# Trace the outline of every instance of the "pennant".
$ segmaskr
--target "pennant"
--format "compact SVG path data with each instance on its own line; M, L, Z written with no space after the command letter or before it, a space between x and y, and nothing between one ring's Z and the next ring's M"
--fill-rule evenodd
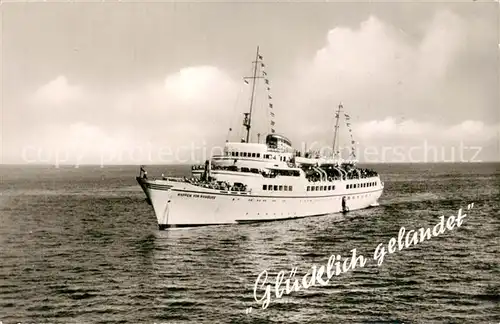
M257 57L261 60L264 58L262 57L264 56L260 55Z
M265 79L265 83L268 84L269 84L269 80L267 79Z
M274 126L275 124L275 122L273 121L271 121L271 126Z
M270 87L267 87L267 91L270 91Z
M355 141L353 140L352 139L351 144L355 144Z
M271 95L268 95L268 99L271 100L272 99Z
M229 128L229 131L232 131L232 128Z
M272 127L271 129L271 133L275 133L275 131Z
M273 104L271 103L269 103L269 108L273 108Z
M249 84L248 80L245 79L244 82L245 84Z
M264 68L265 67L264 63L261 63L261 67Z
M267 76L267 73L264 71L262 71L263 75L266 76Z
M336 112L335 118L339 118L339 114L337 113Z
M270 112L270 115L273 117L275 117L275 114L272 112Z

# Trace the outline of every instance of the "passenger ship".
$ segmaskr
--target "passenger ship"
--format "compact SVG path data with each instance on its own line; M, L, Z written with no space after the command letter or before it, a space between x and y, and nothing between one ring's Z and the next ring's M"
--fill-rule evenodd
M246 131L246 138L238 142L225 142L224 155L215 155L202 166L192 166L193 179L173 178L149 179L142 165L140 175L136 178L146 195L146 201L153 207L160 230L177 227L187 227L257 222L309 217L356 210L378 205L377 201L382 193L384 185L375 171L358 168L355 160L345 161L337 157L323 157L309 153L303 153L294 149L290 140L274 131L274 121L271 121L271 130L265 139L265 143L250 142L255 86L258 80L262 78L268 83L262 57L257 48L252 77L244 78L245 82L252 81L252 91L249 112L244 114L243 125ZM337 137L340 116L343 108L340 103L335 116L336 120L333 150L338 146ZM274 117L271 103L270 116Z

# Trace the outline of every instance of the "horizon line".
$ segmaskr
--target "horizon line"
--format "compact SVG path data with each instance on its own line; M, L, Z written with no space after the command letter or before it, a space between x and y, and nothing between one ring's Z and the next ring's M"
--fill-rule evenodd
M115 166L142 166L140 165L149 166L165 166L188 165L200 165L203 163L178 163L148 164L143 163L135 164L110 164L88 163L72 164L62 163L58 164L50 163L0 163L0 167L3 166L37 166L64 167L72 167L76 168L82 166L94 166L98 167ZM487 160L483 161L432 161L410 162L406 161L402 162L394 161L386 161L374 162L358 161L357 164L473 164L496 163L500 163L500 160Z

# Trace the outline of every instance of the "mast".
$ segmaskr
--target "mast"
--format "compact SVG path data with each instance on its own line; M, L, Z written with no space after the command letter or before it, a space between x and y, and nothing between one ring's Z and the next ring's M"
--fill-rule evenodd
M246 138L246 143L248 143L250 138L250 134L252 115L253 106L255 91L257 75L257 69L260 56L259 53L259 46L257 46L256 58L254 62L253 63L255 64L253 73L253 77L247 77L252 79L253 84L252 85L252 90L250 104L249 113L244 113L245 117L243 125L245 126L247 131Z
M342 108L343 108L342 104L340 103L337 110L335 114L336 121L334 133L333 144L333 155L334 159L335 157L338 152L339 151L335 149L338 145L337 138L339 126L340 113Z

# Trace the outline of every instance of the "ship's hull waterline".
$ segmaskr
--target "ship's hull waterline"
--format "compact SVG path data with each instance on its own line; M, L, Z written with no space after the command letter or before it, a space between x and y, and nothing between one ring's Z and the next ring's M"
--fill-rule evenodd
M210 189L187 183L168 180L151 180L138 177L137 180L146 194L148 202L153 206L160 230L170 228L249 223L271 221L318 216L342 212L342 199L345 197L347 207L349 211L362 209L377 205L377 202L383 191L383 184L379 182L377 186L368 188L359 188L352 190L345 189L344 181L335 182L337 189L332 191L309 194L305 192L297 193L290 192L285 195L281 192L261 192L254 194L246 192L233 192Z

